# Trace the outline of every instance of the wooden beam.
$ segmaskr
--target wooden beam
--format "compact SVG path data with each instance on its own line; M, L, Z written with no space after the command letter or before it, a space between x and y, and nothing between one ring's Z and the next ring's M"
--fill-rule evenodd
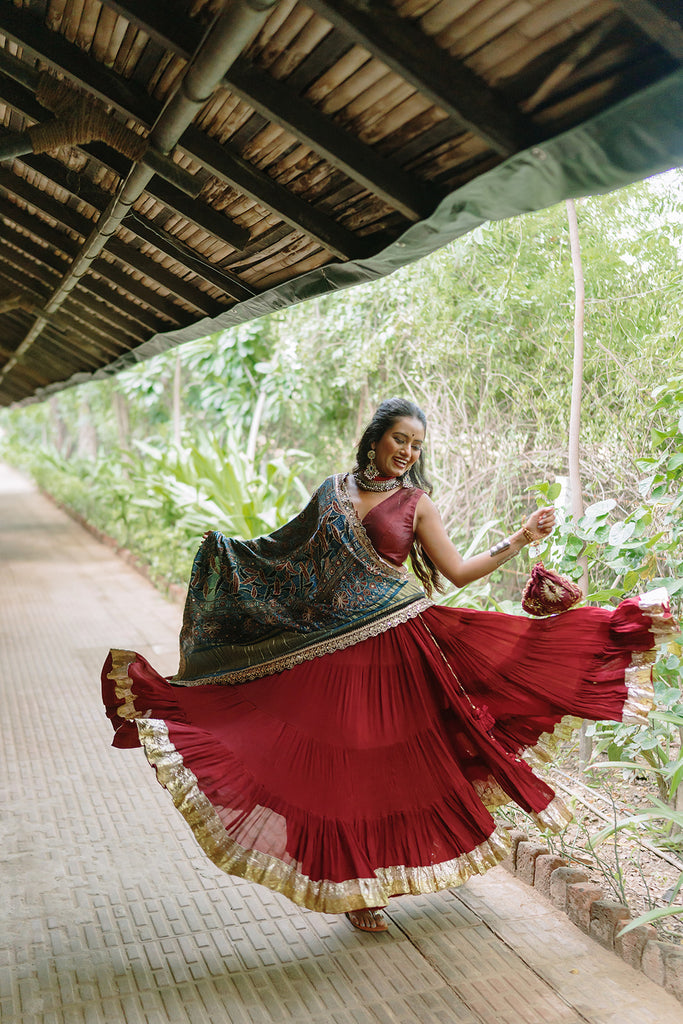
M365 242L330 218L321 216L312 205L277 184L268 175L254 167L238 154L231 151L192 126L182 136L179 146L221 180L230 184L238 191L249 196L259 203L276 212L281 218L313 239L330 252L344 259L370 255L371 250Z
M0 166L0 186L5 192L23 200L58 223L70 229L85 238L95 228L95 222L74 210L67 204L61 202L32 185L26 180Z
M238 302L256 294L255 290L242 282L237 276L212 265L199 254L134 211L125 219L124 226L157 247L160 251L181 263L201 278L221 289ZM57 160L46 156L29 156L21 158L22 162L31 167L48 179L70 193L73 197L87 202L101 213L105 209L111 198L110 194L99 188L84 175L76 176ZM0 184L4 183L0 173Z
M62 72L66 78L79 88L84 88L106 104L110 104L127 118L133 118L150 127L161 109L161 104L138 88L108 70L79 47L70 43L57 32L50 31L41 19L30 13L28 8L18 8L9 0L0 0L0 25L4 34L43 61Z
M106 207L111 200L112 195L94 183L84 173L76 173L58 160L46 155L26 155L16 158L22 163L31 168L44 177L50 182L58 186L76 200L87 203L100 214Z
M240 251L248 242L249 232L233 223L229 218L196 199L192 199L179 189L155 175L145 190L146 193L156 198L175 213L202 228L214 237ZM0 98L15 110L24 116L39 122L44 120L47 112L37 101L32 93L3 74L0 70ZM78 148L100 167L105 167L113 171L121 178L125 178L131 168L131 161L103 142L94 142ZM78 195L87 198L83 190L83 180L89 181L88 175L79 175L77 181ZM28 156L20 158L26 163L36 166L32 161L47 158ZM69 181L73 181L73 175L65 168ZM102 195L111 198L104 190L100 190ZM68 187L67 182L62 181L62 187ZM0 52L0 68L2 64L2 56Z
M307 0L307 5L329 21L443 110L465 129L485 140L490 147L505 156L526 148L536 139L536 132L532 123L501 93L497 92L417 28L413 22L399 16L391 6L383 0Z
M113 358L130 349L130 344L122 343L121 338L135 340L139 344L146 340L146 335L131 331L131 321L107 326L108 319L102 317L102 303L98 304L100 309L94 308L92 298L84 314L72 310L71 315L77 323L70 319L67 303L62 314L42 314L42 307L54 283L46 278L46 274L31 261L0 243L0 255L4 272L12 277L34 307L28 311L34 316L43 315L51 326L65 334L79 333L82 338L87 338L89 347L93 345ZM79 302L72 294L68 303ZM83 321L86 325L82 330L76 325Z
M91 274L82 277L73 295L83 292L85 296L91 293L108 305L119 311L154 333L163 329L168 325L148 309L136 303L102 279ZM53 270L61 277L68 268L68 262L51 249L40 245L35 240L20 232L5 222L2 226L2 236L4 241L10 243L23 253ZM80 300L87 305L87 299Z
M225 311L225 305L219 303L202 291L166 269L159 263L142 253L135 247L124 242L113 235L107 244L107 250L119 260L165 288L172 294L179 296L202 313L213 318Z
M226 87L248 103L269 122L276 123L334 166L411 220L421 219L432 213L441 196L419 179L410 175L322 113L298 94L288 80L277 80L253 66L249 61L239 58L228 71L223 80ZM176 55L189 59L200 38L200 26L185 13L160 5L154 0L127 0L126 3L106 3L129 21ZM338 54L341 48L338 39L330 52Z
M155 198L173 212L201 228L213 237L224 242L240 252L249 241L249 231L237 225L224 214L197 199L193 199L174 186L155 175L145 189L145 193ZM128 172L131 162L101 142L95 142L80 148L100 166L108 167L123 179Z
M212 264L172 235L134 212L128 215L123 222L123 227L131 231L166 255L182 264L203 280L219 288L227 295L239 302L255 295L255 290L243 282L235 275Z
M94 368L102 364L101 355L90 337L71 327L65 332L63 327L56 325L51 318L47 318L47 325L40 337L45 338L45 332L49 332L52 347L57 347L67 353L73 367L70 373L83 368L82 362L89 363ZM0 282L9 283L10 287L23 287L30 297L34 298L36 306L40 306L43 300L41 290L36 290L32 287L26 288L26 283L14 269L5 263L0 268ZM24 354L35 351L33 346L24 353L20 352L21 342L12 354L12 358L17 358L17 365L23 365ZM33 311L29 316L32 322L36 315ZM25 334L29 328L26 324L23 328ZM4 387L5 377L0 382ZM4 371L0 367L0 376Z
M50 248L41 245L34 239L20 232L10 224L3 223L0 232L3 241L10 243L28 256L54 271L61 276L68 267L68 261Z
M320 243L324 248L343 259L368 256L383 244L387 239L378 240L375 246L355 236L332 220L317 213L313 205L300 199L243 159L192 127L183 136L179 147L202 164L206 151L214 154L215 173ZM16 42L62 73L77 85L118 109L121 113L147 127L153 124L161 111L161 104L143 90L131 83L122 84L120 79L63 37L46 29L38 19L15 7L7 0L0 0L0 23L4 32ZM225 174L218 173L217 166L224 166Z
M78 242L61 231L42 220L34 214L16 205L0 194L0 217L20 227L43 240L53 248L63 252L69 259L76 255L80 247Z
M158 323L156 330L172 329L176 326L182 326L188 314L186 310L179 306L166 296L162 295L138 279L127 273L115 263L100 257L91 264L91 272L98 275L103 280L123 290L125 294L137 297L149 307L151 311L156 311L165 318L165 322ZM90 272L85 278L81 278L79 285L88 288L95 288L97 284Z
M187 5L173 0L165 0L163 6L156 0L126 0L125 4L112 0L103 0L103 5L113 10L135 27L142 30L165 50L170 50L188 58L195 52L200 43L205 32L205 26L199 21L188 16Z
M679 62L683 62L683 8L679 0L617 0L625 15L648 37L655 42Z
M111 293L117 296L114 303L127 301L125 295L135 296L153 311L157 311L165 319L161 321L156 318L149 324L152 330L157 331L186 325L187 313L173 302L124 271L116 264L101 257L90 266L93 273L81 279L78 285L96 291L107 281L124 291L124 296L120 296L111 288ZM27 211L0 197L0 216L5 231L8 222L29 231L32 235L40 237L52 247L63 251L70 257L79 252L79 244ZM139 308L138 316L144 319L152 316L151 312ZM99 285L93 275L97 275L103 280Z
M225 307L217 303L203 292L132 247L113 235L107 244L107 249L119 259L169 290L173 294L180 296L200 311L214 316L223 311ZM0 188L22 199L55 220L86 238L94 227L95 223L10 172L0 166Z
M15 249L5 244L4 237L0 242L0 256L4 265L11 266L20 273L20 279L24 279L27 286L36 281L48 291L55 285L55 272L48 267L37 263Z
M197 199L193 199L156 175L144 191L158 200L175 213L209 233L212 237L229 245L240 253L248 243L250 231L235 224L228 217Z
M237 61L226 77L231 90L244 99L269 120L277 123L342 172L411 220L423 219L430 215L442 197L421 180L406 173L374 149L359 140L344 128L320 112L318 108L297 96L287 84L260 72L246 61Z

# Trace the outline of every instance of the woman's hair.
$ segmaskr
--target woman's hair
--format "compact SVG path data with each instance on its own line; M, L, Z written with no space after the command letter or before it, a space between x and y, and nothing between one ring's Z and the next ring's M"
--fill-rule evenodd
M424 412L413 402L397 397L384 400L378 407L360 439L356 454L356 465L354 471L363 469L367 464L369 451L394 424L398 419L411 417L419 420L426 432L427 422ZM425 589L427 596L431 597L434 589L443 590L443 583L436 567L415 537L410 552L411 565L416 576ZM411 467L407 474L411 484L431 495L433 487L425 473L424 464L424 454L422 450L418 459Z

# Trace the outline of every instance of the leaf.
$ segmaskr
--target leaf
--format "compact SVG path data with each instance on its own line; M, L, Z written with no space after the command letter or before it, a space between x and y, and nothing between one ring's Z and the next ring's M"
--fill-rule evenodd
M616 546L622 545L634 534L636 527L635 522L623 522L619 521L614 523L610 529L609 536L609 544Z
M668 473L678 469L683 466L683 453L675 453L669 460L666 468Z
M639 493L644 496L648 494L656 478L657 474L654 473L650 475L639 481L638 486Z
M637 927L656 921L668 916L677 915L683 915L683 906L675 907L655 908L636 918L627 925L618 933L618 938Z
M650 711L650 719L669 723L683 728L683 716L670 712L665 712L657 710Z
M586 599L587 601L600 602L607 601L615 597L619 598L623 596L624 590L621 588L614 588L610 589L606 589L590 593Z
M595 848L616 832L642 823L646 821L665 819L683 827L683 812L672 809L654 798L653 806L638 812L616 823L605 828L589 839L590 847Z
M607 499L593 504L587 507L582 518L592 520L605 517L616 507L617 502L613 499Z
M609 768L614 768L622 770L629 769L633 769L639 772L649 772L660 775L664 775L664 769L659 767L623 760L616 760L614 761L604 761L591 763L589 766L590 770Z
M672 800L676 795L677 791L683 777L683 760L682 758L671 777L669 787L669 796Z

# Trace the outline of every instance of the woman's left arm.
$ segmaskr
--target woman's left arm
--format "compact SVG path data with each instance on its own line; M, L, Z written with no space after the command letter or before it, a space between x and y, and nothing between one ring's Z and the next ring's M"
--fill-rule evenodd
M425 552L443 576L459 587L488 575L505 562L520 552L524 546L547 537L555 525L555 512L552 506L538 509L529 516L524 526L486 552L464 559L459 553L446 533L440 514L428 495L423 495L417 504L416 513L415 534Z

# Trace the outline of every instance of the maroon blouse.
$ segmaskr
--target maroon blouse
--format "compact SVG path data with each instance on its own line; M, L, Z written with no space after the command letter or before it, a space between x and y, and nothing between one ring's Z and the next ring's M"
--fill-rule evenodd
M408 556L414 537L413 525L416 505L424 491L415 487L407 488L399 487L391 495L372 508L362 519L362 524L373 546L381 557L395 565L402 565Z

